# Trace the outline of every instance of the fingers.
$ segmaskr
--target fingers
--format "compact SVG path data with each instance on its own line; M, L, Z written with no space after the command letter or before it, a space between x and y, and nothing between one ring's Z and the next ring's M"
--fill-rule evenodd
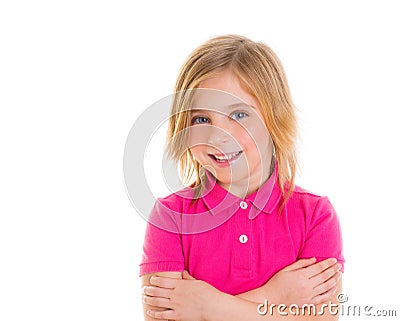
M176 318L174 310L159 311L153 310L149 310L145 313L151 317L158 320L175 320Z
M167 289L159 287L148 286L144 286L142 289L142 294L145 295L155 297L157 297L169 299L171 296L171 289Z
M335 264L331 266L325 270L314 276L309 279L314 283L314 287L324 284L329 281L332 281L332 277L336 275L340 270L342 266L341 265L340 263L335 263Z
M142 298L142 300L145 304L150 305L155 307L171 309L171 302L170 300L165 298L153 297L145 295Z
M338 271L329 279L325 282L321 284L314 288L315 293L316 293L319 295L331 290L331 289L336 287L337 283L341 277L341 273L342 272Z
M313 258L305 259L301 259L288 266L283 269L285 271L290 271L295 270L309 266L315 263L316 259L314 256Z
M335 286L331 288L331 289L324 293L318 295L314 297L311 301L311 303L317 305L326 302L331 299L335 292L336 292L337 288L336 286Z
M175 288L177 283L180 280L178 279L170 278L166 277L162 277L156 276L153 275L150 279L150 284L160 287L164 288L173 289Z
M310 278L311 278L330 268L336 264L337 260L334 258L328 258L328 259L321 261L305 268L306 272L306 275Z

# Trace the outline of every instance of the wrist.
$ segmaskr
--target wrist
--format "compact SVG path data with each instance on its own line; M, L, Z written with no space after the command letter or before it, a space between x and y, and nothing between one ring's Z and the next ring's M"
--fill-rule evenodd
M201 314L202 318L201 321L208 321L213 320L217 318L218 319L219 312L221 308L221 304L223 304L224 300L227 295L227 294L215 288L211 287L211 291L206 291L203 293L207 293L204 297L202 308L202 312Z
M277 288L273 286L269 283L266 283L262 288L262 293L264 297L263 299L265 300L266 299L270 303L281 304L283 299L281 294L280 293L280 289Z

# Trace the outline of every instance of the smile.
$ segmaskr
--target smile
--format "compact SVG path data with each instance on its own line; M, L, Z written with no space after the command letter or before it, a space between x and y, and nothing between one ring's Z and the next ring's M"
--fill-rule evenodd
M237 159L242 153L242 151L240 151L236 152L227 154L210 154L208 155L216 161L216 162L221 163L232 162L232 161Z

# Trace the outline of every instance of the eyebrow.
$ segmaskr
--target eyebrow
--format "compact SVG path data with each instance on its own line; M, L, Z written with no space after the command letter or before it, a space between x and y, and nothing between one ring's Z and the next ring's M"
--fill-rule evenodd
M249 104L242 102L238 103L236 103L228 105L227 106L227 107L232 108L234 108L242 106L250 107L254 109L256 109L255 107Z
M235 103L223 106L229 108L230 108L245 107L249 107L255 110L256 110L256 107L252 105L242 102L238 102L240 103ZM198 110L212 110L212 108L192 108L191 110L195 111Z

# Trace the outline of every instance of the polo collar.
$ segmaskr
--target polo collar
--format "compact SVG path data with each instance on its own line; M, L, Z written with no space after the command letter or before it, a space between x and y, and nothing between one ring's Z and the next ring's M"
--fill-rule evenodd
M249 219L253 219L261 212L268 214L274 210L282 196L281 193L278 182L278 164L276 160L274 170L272 174L262 186L258 190L244 198L240 198L226 190L217 183L215 177L208 171L206 171L206 186L200 198L203 202L205 206L212 215L216 215L227 214L226 211L230 212L232 216L240 206L242 201L246 202L248 205L252 205L249 210L248 215Z

